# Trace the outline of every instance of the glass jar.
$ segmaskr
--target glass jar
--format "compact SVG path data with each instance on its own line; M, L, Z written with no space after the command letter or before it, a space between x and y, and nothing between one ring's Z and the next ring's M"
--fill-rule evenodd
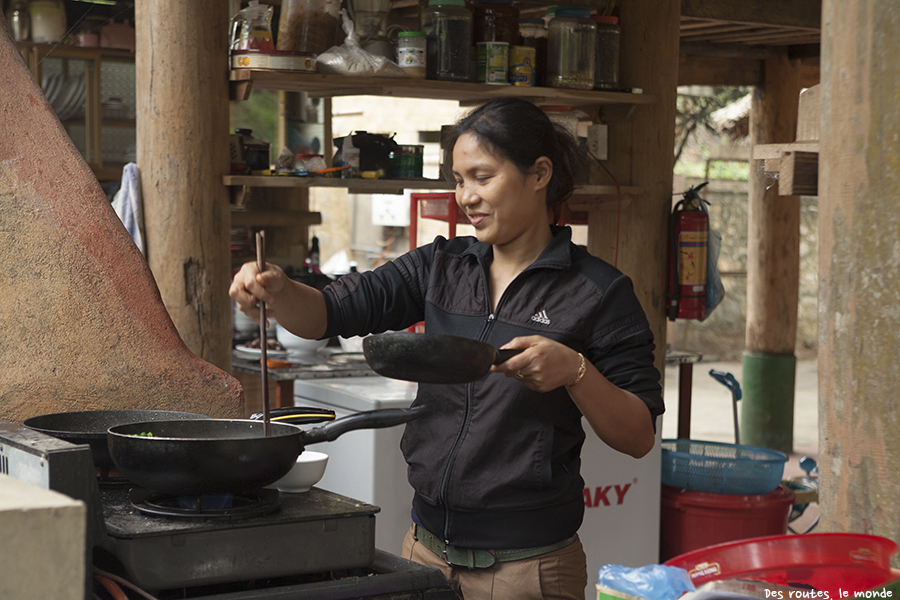
M548 33L547 83L552 87L591 90L594 85L594 75L596 26L586 9L577 9L559 8L550 22Z
M412 78L425 78L426 74L426 58L427 42L425 33L418 31L402 31L397 34L397 64Z
M7 9L6 14L7 23L15 41L28 41L30 38L30 19L29 4L28 0L12 0Z
M534 77L535 86L546 86L546 70L548 35L547 29L543 19L519 19L519 35L520 33L519 45L535 48Z
M597 30L596 35L595 70L594 83L594 89L618 89L620 30L617 17L594 15L593 19L596 23Z
M341 0L284 0L282 4L277 39L277 51L307 52L319 55L339 43Z
M475 44L482 42L505 42L511 46L517 44L519 35L518 21L519 17L519 10L513 5L511 0L494 0L490 2L473 2L473 40Z
M426 71L428 79L459 81L470 81L473 38L472 12L466 7L464 0L429 0L427 9L421 13L421 29L426 35Z

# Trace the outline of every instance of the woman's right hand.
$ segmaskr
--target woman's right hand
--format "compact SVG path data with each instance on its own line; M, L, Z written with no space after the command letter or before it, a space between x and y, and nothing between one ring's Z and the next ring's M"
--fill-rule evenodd
M256 262L249 262L244 264L234 278L229 290L229 294L242 312L259 324L260 318L259 301L265 302L267 310L266 318L275 316L275 312L272 308L278 293L283 289L288 278L279 266L267 263L265 271L260 274Z

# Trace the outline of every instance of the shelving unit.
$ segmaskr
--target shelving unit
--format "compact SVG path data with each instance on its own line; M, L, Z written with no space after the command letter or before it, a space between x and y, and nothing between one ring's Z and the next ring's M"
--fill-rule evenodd
M312 97L328 98L337 96L364 95L447 100L457 101L464 105L477 103L504 96L520 97L538 104L561 104L581 109L599 117L605 122L630 119L637 106L655 104L658 99L654 96L640 93L574 90L553 88L507 86L424 80L358 77L309 73L241 69L229 71L231 100L245 100L253 89L274 90L305 93ZM224 185L232 187L292 188L305 190L316 187L346 188L350 194L402 194L406 190L452 190L451 183L441 179L346 179L323 177L259 176L229 176L222 177ZM626 204L630 198L642 194L641 186L584 185L578 188L570 202L570 209L578 211L590 210L602 205Z
M128 51L105 48L87 48L27 42L16 43L35 79L40 84L44 84L47 76L62 74L64 87L73 79L83 77L83 102L78 103L79 94L64 97L60 94L48 99L58 98L57 107L64 109L62 124L99 180L120 179L125 161L122 157L135 140L134 101L134 54ZM123 120L104 119L101 103L111 96L121 97L131 109L132 118ZM78 107L66 100L74 100ZM63 93L72 89L63 87ZM71 114L76 107L75 115Z

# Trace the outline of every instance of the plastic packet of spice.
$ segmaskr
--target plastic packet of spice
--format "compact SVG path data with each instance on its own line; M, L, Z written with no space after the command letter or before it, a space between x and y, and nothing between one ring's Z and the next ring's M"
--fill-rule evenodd
M345 9L341 9L343 28L347 36L342 46L332 47L317 57L316 70L321 73L356 76L403 78L408 77L406 71L393 62L386 58L369 53L360 46L358 37L355 32L353 22L348 15Z

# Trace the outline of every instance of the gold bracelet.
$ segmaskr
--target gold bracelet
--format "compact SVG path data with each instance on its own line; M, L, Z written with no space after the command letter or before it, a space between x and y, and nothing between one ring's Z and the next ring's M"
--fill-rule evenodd
M586 361L584 357L581 353L577 353L580 359L580 363L575 380L570 384L566 387L571 387L579 383L585 374L586 370Z

